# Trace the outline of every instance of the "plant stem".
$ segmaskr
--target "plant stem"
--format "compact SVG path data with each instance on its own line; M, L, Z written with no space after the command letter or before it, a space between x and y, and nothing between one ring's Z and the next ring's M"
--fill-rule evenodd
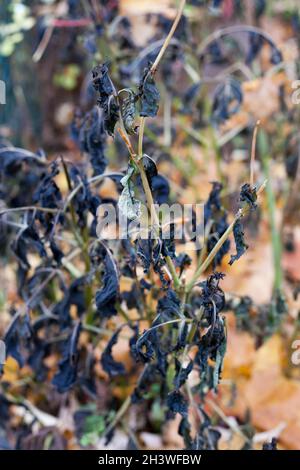
M114 418L107 428L103 436L101 437L106 437L114 428L123 417L126 413L131 403L131 398L132 397L128 396L116 414Z
M186 2L186 0L181 0L178 9L175 19L171 28L166 38L164 43L161 48L155 60L152 65L150 70L151 74L155 73L159 64L174 34L182 15Z
M264 173L266 179L268 179L268 183L266 188L267 202L269 222L271 231L271 236L273 256L274 270L274 291L281 291L283 276L281 264L281 259L282 249L280 236L276 226L276 204L275 197L270 180L270 158L268 152L268 143L266 134L262 131L259 136L259 146L261 155L261 159Z
M141 176L142 182L146 197L148 209L151 216L151 222L154 221L154 227L157 231L160 226L158 216L155 207L151 189L148 180L142 161L143 151L143 139L145 127L145 117L141 117L138 144L138 161L136 162ZM169 32L156 58L149 71L150 74L154 74L173 36L182 15L186 0L181 0L175 19ZM176 272L175 266L170 256L166 256L165 259L173 280L175 289L179 289L181 286L181 282Z
M158 233L160 225L153 198L151 189L148 180L142 161L138 159L137 165L140 173L145 194L146 195L147 205L150 212L151 220L151 224L153 221L154 230ZM168 267L170 271L171 275L173 279L175 289L179 289L181 285L181 282L177 274L175 266L171 258L167 255L165 258Z
M145 117L141 117L139 131L138 148L138 154L140 158L143 156L143 141L145 126Z

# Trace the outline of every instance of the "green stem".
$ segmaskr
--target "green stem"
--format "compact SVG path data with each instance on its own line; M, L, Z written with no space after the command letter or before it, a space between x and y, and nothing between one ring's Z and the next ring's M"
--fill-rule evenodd
M268 151L268 141L266 133L261 130L259 134L258 141L262 164L265 177L268 181L266 188L267 203L268 211L268 215L271 232L271 238L273 255L274 271L274 291L281 291L283 276L281 262L282 246L279 232L276 226L276 202L274 193L271 182L270 163L270 157Z

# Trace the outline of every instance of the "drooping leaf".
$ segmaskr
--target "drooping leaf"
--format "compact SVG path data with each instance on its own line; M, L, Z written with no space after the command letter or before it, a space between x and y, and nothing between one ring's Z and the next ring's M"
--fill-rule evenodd
M257 195L256 188L251 186L249 183L245 183L241 188L240 195L240 200L241 202L245 202L249 205L251 209L256 209L257 205L256 203L257 199Z
M155 345L157 341L157 334L156 330L145 330L141 336L138 339L135 345L133 345L131 350L135 358L140 360L145 363L149 362L153 359L155 351Z
M74 280L70 285L64 292L64 297L54 306L53 310L53 314L57 316L59 323L63 328L71 324L71 312L70 310L72 306L75 306L77 310L76 314L80 317L86 309L85 291L84 293L85 287L89 281L87 276L83 276Z
M51 162L50 171L45 172L41 177L41 181L33 195L33 202L40 206L44 208L60 209L62 204L62 196L59 188L54 178L59 174L59 170L57 161ZM46 230L45 236L51 233L52 227L53 229L53 224L58 222L63 223L64 218L61 214L57 220L55 214L47 212L37 211L36 218L42 225Z
M119 328L113 335L106 346L102 354L101 359L101 363L104 370L109 376L111 378L125 374L125 369L124 365L120 362L115 361L112 354L112 350L113 346L117 343L121 328Z
M188 404L186 400L180 391L176 390L173 390L175 391L169 393L167 400L168 413L171 418L174 418L177 413L184 417L187 417L188 408Z
M98 91L100 96L98 100L99 106L103 109L104 113L104 127L107 132L111 135L113 135L115 126L119 118L119 108L118 104L116 100L116 93L111 79L108 72L108 65L106 64L95 66L92 72L94 88Z
M95 300L98 312L102 318L108 318L116 314L117 312L115 304L116 304L119 294L119 279L118 270L114 259L109 249L105 247L103 252L103 256L102 260L103 264L103 275L101 279L102 283L102 288L96 292Z
M105 170L107 163L105 152L106 148L106 139L107 139L104 126L104 117L103 112L95 105L93 109L84 115L77 113L73 121L72 128L72 133L80 149L88 155L90 159L90 162L94 171L94 175L101 175Z
M18 260L20 264L24 269L28 269L30 266L27 256L32 249L38 253L42 257L46 257L47 254L42 241L37 231L33 221L31 221L30 225L19 233L19 234L13 242L11 247Z
M28 350L29 343L32 333L29 314L22 315L18 311L14 316L5 334L4 339L5 344L6 348L6 355L14 358L18 363L20 367L23 367L25 363L25 359L23 355L22 350L24 347Z
M212 250L218 241L226 231L229 225L227 219L227 211L223 208L221 200L221 192L223 188L222 184L218 182L212 182L213 187L210 193L207 201L204 206L204 228L209 221L212 224L210 232L208 236L207 245L207 249L209 253ZM214 259L213 263L213 267L220 265L224 257L228 253L230 246L230 241L227 239L220 249L218 251Z
M64 345L63 356L59 364L59 370L55 375L52 381L53 384L57 389L59 393L63 393L67 391L76 383L77 377L78 361L79 357L78 348L78 343L81 330L81 322L77 322L71 334L67 340Z
M144 70L143 76L139 88L139 94L141 101L141 107L140 116L145 117L156 117L159 107L160 94L158 89L156 86L153 75L150 71L150 66Z
M212 112L212 119L218 124L222 123L228 119L233 115L239 111L243 99L243 95L240 83L237 80L231 79L226 81L226 83L220 85L216 88L214 98Z
M183 367L179 360L175 357L175 364L176 374L173 382L176 389L179 389L186 381L189 375L193 368L193 361L191 360L186 367Z
M236 249L236 254L231 256L229 263L231 265L243 255L248 248L248 245L245 243L244 238L244 234L242 222L239 218L235 223L233 229L234 238Z

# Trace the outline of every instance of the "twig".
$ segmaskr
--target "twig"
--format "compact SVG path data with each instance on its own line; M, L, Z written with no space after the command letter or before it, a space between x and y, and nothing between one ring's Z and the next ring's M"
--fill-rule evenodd
M1 209L0 211L0 215L2 215L6 213L19 212L19 211L36 210L49 213L54 213L55 215L58 211L58 209L52 208L46 208L38 206L19 206L21 207L9 208Z
M178 8L177 14L174 21L172 26L156 58L151 67L150 71L151 75L155 73L160 62L174 34L182 15L186 2L186 0L181 0L180 4Z
M32 57L33 62L39 62L43 55L50 41L54 31L54 25L52 22L46 29L42 38L39 44Z

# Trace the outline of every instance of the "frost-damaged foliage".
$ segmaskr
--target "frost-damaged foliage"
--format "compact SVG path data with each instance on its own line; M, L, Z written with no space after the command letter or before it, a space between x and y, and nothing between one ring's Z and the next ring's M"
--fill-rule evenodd
M204 230L206 231L208 225L209 229L207 235L207 247L208 251L211 251L221 237L226 231L229 225L228 222L227 212L222 205L221 198L222 184L218 182L212 182L213 186L207 201L204 206ZM220 265L225 255L229 252L230 246L230 241L227 239L218 252L214 260L214 267Z
M101 245L100 249L97 250L97 257L98 261L102 262L103 266L102 285L101 289L96 292L95 300L98 312L101 318L106 318L117 314L116 303L118 299L119 293L119 278L118 269L114 259L110 251L103 245Z
M145 415L145 427L151 426L151 432L175 417L180 419L178 431L188 450L218 449L220 434L215 425L225 426L213 412L206 413L207 396L215 398L221 378L227 339L225 311L231 309L236 314L238 328L250 331L259 345L267 335L275 331L286 310L282 297L277 292L270 305L258 306L249 297L227 302L222 287L223 274L216 271L217 266L224 266L230 249L229 236L222 240L227 231L232 229L236 252L230 256L230 266L246 252L244 213L254 211L258 204L256 188L245 182L241 189L235 223L230 227L230 198L225 184L214 181L204 207L204 245L201 250L196 243L194 260L183 250L187 234L176 240L176 221L172 220L164 227L160 220L141 233L135 226L143 218L142 203L177 203L178 188L189 184L188 161L175 170L180 182L171 186L167 175L159 173L168 161L172 174L174 157L167 141L201 138L203 126L212 121L218 127L240 110L243 98L241 77L218 75L218 85L207 93L207 79L201 67L206 63L229 70L234 41L221 35L208 43L203 53L190 45L194 32L184 15L156 71L151 68L157 56L162 38L168 35L172 22L163 15L155 16L153 36L144 49L135 47L129 19L118 15L116 2L103 1L87 3L90 23L81 43L90 55L88 63L94 63L108 37L112 53L111 61L96 65L86 83L71 126L71 135L81 152L51 161L42 153L13 148L10 143L0 139L1 196L4 208L28 205L25 209L1 215L1 224L11 224L7 239L17 267L18 299L12 309L12 318L4 336L8 357L14 358L26 376L20 387L20 398L27 387L37 396L37 407L43 408L49 400L53 417L66 402L77 408L74 417L76 436L82 446L96 445L101 435L109 442L120 419L126 424L126 409L132 404ZM118 217L126 218L127 225L124 239L98 239L96 228L103 205L119 209ZM269 47L270 63L280 63L281 52L262 35L245 29L244 59L248 68L253 67L265 45ZM12 403L4 396L10 387L6 383L0 396L0 425L5 429ZM218 16L229 6L221 1L193 1L190 5L208 8ZM78 2L68 1L69 19L80 19L86 10ZM31 428L27 427L19 440L20 446L35 445ZM259 18L264 8L263 2L255 2L255 17ZM130 430L129 448L142 428ZM53 434L59 448L66 446L57 430ZM137 142L140 123L145 124L143 142ZM46 432L36 436L44 443L49 438ZM120 218L108 225L108 232L119 224ZM119 167L120 172L111 174L109 164ZM0 447L10 447L8 443L0 436ZM191 223L195 230L197 220L193 213ZM169 110L177 112L175 119L170 119ZM159 119L146 121L139 118L155 118L159 114ZM190 133L185 133L185 124L190 125ZM184 157L178 152L179 165ZM199 76L195 64L201 68Z
M113 335L109 341L105 349L102 354L101 359L101 363L103 368L111 378L117 376L119 376L125 374L125 369L124 365L120 362L115 361L112 354L112 350L113 346L117 343L118 339L121 329L118 329Z
M72 125L72 135L81 150L89 155L90 161L95 175L102 174L105 170L107 164L107 160L105 155L106 145L106 137L103 114L99 108L96 105L92 110L84 115L78 110L74 118Z
M57 390L61 393L68 391L75 383L77 379L78 353L78 343L81 327L81 322L78 322L75 326L69 338L65 342L62 346L63 350L63 356L59 364L59 370L52 380L53 385L57 386Z
M107 132L111 135L113 135L115 125L118 119L119 106L116 100L116 94L114 86L109 76L107 63L96 67L92 71L94 88L99 94L98 105L103 109L104 115L104 127Z
M145 69L139 88L139 96L141 100L141 106L140 115L143 117L155 117L157 114L159 106L160 94L158 89L155 83L154 78L149 65L149 67Z

